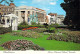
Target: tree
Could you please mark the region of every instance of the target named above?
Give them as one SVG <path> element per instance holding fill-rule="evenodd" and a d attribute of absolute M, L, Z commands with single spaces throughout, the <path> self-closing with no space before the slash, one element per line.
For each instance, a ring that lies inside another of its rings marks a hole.
<path fill-rule="evenodd" d="M 14 1 L 12 0 L 0 0 L 0 4 L 3 2 L 7 3 L 9 5 L 10 4 L 9 1 L 12 3 Z"/>
<path fill-rule="evenodd" d="M 80 4 L 79 5 L 80 1 L 80 0 L 64 0 L 64 3 L 61 3 L 61 7 L 66 11 L 66 16 L 63 22 L 64 24 L 70 26 L 74 28 L 80 28 L 80 6 L 79 8 Z"/>

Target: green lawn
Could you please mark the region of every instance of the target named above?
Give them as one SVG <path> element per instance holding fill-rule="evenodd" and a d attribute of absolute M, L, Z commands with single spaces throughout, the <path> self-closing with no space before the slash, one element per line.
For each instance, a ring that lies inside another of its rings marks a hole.
<path fill-rule="evenodd" d="M 21 37 L 23 36 L 19 37 L 15 36 L 11 36 L 11 33 L 6 33 L 8 34 L 0 35 L 0 37 L 2 37 L 0 40 L 0 45 L 8 41 L 20 39 L 24 39 L 29 40 L 38 45 L 41 47 L 42 47 L 46 50 L 80 50 L 80 44 L 71 42 L 58 41 L 54 40 L 46 40 L 49 35 L 45 35 L 42 33 L 39 34 L 43 36 L 43 37 L 35 39 L 33 38 Z M 0 50 L 6 50 L 2 47 L 0 47 Z M 21 31 L 16 31 L 19 32 Z"/>

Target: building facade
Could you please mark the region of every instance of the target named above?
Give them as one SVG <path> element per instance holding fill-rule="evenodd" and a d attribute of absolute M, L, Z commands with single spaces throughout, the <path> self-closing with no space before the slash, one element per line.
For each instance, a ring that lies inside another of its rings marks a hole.
<path fill-rule="evenodd" d="M 56 23 L 57 15 L 56 13 L 49 13 L 47 16 L 48 19 L 47 22 L 48 20 L 47 24 L 55 24 Z"/>
<path fill-rule="evenodd" d="M 5 15 L 9 14 L 14 13 L 14 9 L 15 7 L 14 3 L 10 3 L 10 5 L 8 6 L 0 4 L 0 15 Z"/>
<path fill-rule="evenodd" d="M 38 21 L 40 24 L 47 23 L 45 21 L 46 15 L 46 11 L 38 8 L 27 6 L 19 6 L 21 7 L 16 7 L 14 13 L 19 17 L 18 22 L 19 23 L 23 22 L 24 21 L 28 23 L 30 22 L 31 18 L 35 19 L 36 18 L 37 21 L 35 21 L 36 23 Z"/>
<path fill-rule="evenodd" d="M 59 24 L 63 24 L 63 23 L 65 16 L 63 15 L 59 15 L 56 13 L 49 13 L 46 18 L 46 23 L 49 24 L 57 24 L 55 23 Z"/>
<path fill-rule="evenodd" d="M 59 24 L 63 24 L 63 23 L 65 16 L 63 15 L 57 15 L 57 21 L 55 21 Z"/>
<path fill-rule="evenodd" d="M 0 4 L 0 23 L 3 24 L 4 24 L 5 21 L 4 16 L 4 15 L 13 14 L 14 14 L 15 4 L 14 3 L 10 3 L 10 5 L 9 6 Z"/>

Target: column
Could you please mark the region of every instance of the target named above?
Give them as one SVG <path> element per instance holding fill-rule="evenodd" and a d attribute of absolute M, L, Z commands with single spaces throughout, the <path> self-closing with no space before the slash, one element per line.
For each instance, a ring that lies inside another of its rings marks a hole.
<path fill-rule="evenodd" d="M 22 22 L 21 11 L 18 11 L 19 20 L 18 20 L 20 24 Z"/>
<path fill-rule="evenodd" d="M 27 11 L 25 11 L 25 22 L 29 23 L 28 22 L 28 20 Z"/>
<path fill-rule="evenodd" d="M 18 29 L 18 17 L 16 20 L 16 32 Z"/>
<path fill-rule="evenodd" d="M 15 26 L 15 31 L 17 31 L 18 25 L 18 21 L 17 20 L 19 19 L 15 18 L 15 24 L 14 28 Z"/>
<path fill-rule="evenodd" d="M 10 27 L 11 25 L 11 18 L 10 20 Z M 9 18 L 10 18 L 10 17 L 9 16 Z"/>
<path fill-rule="evenodd" d="M 44 13 L 44 21 L 46 24 L 46 13 Z"/>
<path fill-rule="evenodd" d="M 7 27 L 7 17 L 5 17 L 5 27 Z"/>

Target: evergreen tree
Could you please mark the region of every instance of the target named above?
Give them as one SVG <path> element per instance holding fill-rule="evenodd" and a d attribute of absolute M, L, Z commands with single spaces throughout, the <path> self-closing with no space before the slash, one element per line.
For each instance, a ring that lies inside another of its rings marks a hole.
<path fill-rule="evenodd" d="M 66 11 L 66 16 L 64 21 L 64 25 L 65 24 L 74 28 L 80 28 L 80 3 L 79 5 L 80 1 L 80 0 L 64 0 L 64 3 L 61 3 L 61 7 Z"/>

